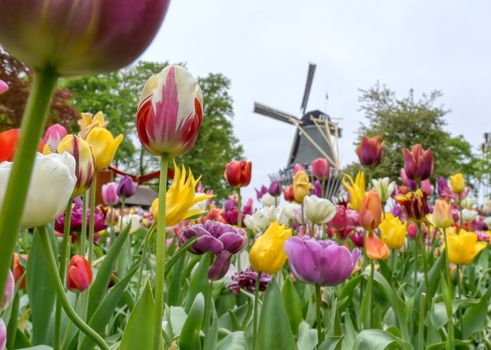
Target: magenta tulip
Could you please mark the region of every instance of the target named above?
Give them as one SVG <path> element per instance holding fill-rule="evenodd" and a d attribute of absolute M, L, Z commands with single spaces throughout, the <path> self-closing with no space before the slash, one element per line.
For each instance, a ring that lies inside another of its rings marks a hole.
<path fill-rule="evenodd" d="M 313 176 L 321 180 L 325 180 L 329 177 L 330 173 L 330 166 L 328 160 L 324 158 L 318 158 L 311 162 L 311 164 Z"/>
<path fill-rule="evenodd" d="M 407 177 L 414 181 L 422 181 L 430 177 L 433 171 L 433 163 L 432 148 L 425 150 L 420 143 L 412 147 L 411 151 L 405 148 L 403 149 L 404 165 L 405 175 L 406 173 Z"/>
<path fill-rule="evenodd" d="M 118 186 L 119 185 L 114 182 L 110 182 L 104 185 L 103 185 L 101 189 L 101 193 L 104 204 L 111 206 L 116 205 L 119 201 L 118 190 Z"/>

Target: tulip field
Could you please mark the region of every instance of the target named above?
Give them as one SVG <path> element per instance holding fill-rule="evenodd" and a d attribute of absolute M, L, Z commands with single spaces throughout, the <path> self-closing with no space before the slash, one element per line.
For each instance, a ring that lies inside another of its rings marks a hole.
<path fill-rule="evenodd" d="M 65 0 L 41 2 L 0 0 L 0 44 L 34 69 L 34 78 L 21 126 L 0 132 L 0 350 L 28 349 L 37 350 L 164 350 L 270 350 L 491 349 L 491 250 L 491 198 L 478 199 L 468 179 L 457 171 L 447 178 L 434 176 L 436 158 L 432 148 L 418 144 L 398 150 L 405 161 L 398 178 L 373 176 L 384 157 L 384 141 L 380 135 L 363 135 L 356 150 L 357 172 L 335 171 L 329 159 L 319 157 L 309 164 L 294 164 L 286 181 L 272 181 L 255 190 L 256 199 L 244 195 L 254 176 L 254 164 L 243 158 L 219 165 L 231 195 L 220 201 L 214 190 L 203 185 L 200 175 L 178 159 L 193 149 L 203 128 L 205 96 L 196 78 L 180 65 L 169 65 L 147 79 L 135 108 L 134 131 L 145 151 L 160 161 L 154 186 L 157 197 L 146 205 L 131 204 L 142 186 L 132 176 L 116 174 L 107 182 L 101 177 L 112 165 L 126 135 L 113 135 L 108 128 L 112 118 L 103 111 L 82 113 L 74 131 L 47 121 L 47 112 L 58 78 L 119 70 L 139 56 L 154 36 L 167 10 L 168 0 L 141 0 L 147 5 L 127 13 L 110 10 L 110 0 L 85 4 Z M 25 38 L 38 31 L 46 46 Z M 9 85 L 0 79 L 0 94 L 9 94 Z M 82 23 L 65 20 L 64 15 L 76 13 Z M 79 30 L 90 22 L 96 32 Z M 340 188 L 329 192 L 328 185 L 337 182 Z"/>

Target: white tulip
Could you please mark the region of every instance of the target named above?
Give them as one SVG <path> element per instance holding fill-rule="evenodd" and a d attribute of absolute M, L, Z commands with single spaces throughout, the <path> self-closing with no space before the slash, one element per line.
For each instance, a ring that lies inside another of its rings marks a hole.
<path fill-rule="evenodd" d="M 255 231 L 264 231 L 270 224 L 276 220 L 277 214 L 277 209 L 273 206 L 269 207 L 265 207 L 255 212 L 251 215 L 247 215 L 244 221 L 247 227 Z"/>
<path fill-rule="evenodd" d="M 395 189 L 396 185 L 397 184 L 393 181 L 391 182 L 389 178 L 385 177 L 386 178 L 378 179 L 374 179 L 373 178 L 372 183 L 378 194 L 382 202 L 387 202 L 387 201 L 391 196 Z"/>
<path fill-rule="evenodd" d="M 466 222 L 470 222 L 474 221 L 477 217 L 478 216 L 478 212 L 477 211 L 465 208 L 462 211 L 462 220 Z"/>
<path fill-rule="evenodd" d="M 274 197 L 268 193 L 265 193 L 259 200 L 259 201 L 262 205 L 266 207 L 270 206 L 274 206 L 276 205 L 276 201 L 275 197 Z"/>
<path fill-rule="evenodd" d="M 286 225 L 290 224 L 291 221 L 294 221 L 301 222 L 301 205 L 297 203 L 293 202 L 290 202 L 278 209 L 277 219 L 280 225 Z"/>
<path fill-rule="evenodd" d="M 491 199 L 486 199 L 483 204 L 482 207 L 482 211 L 483 215 L 491 215 Z"/>
<path fill-rule="evenodd" d="M 329 221 L 335 216 L 336 212 L 336 206 L 327 199 L 318 197 L 314 195 L 310 195 L 305 197 L 303 202 L 304 206 L 304 211 L 305 215 L 311 223 L 316 224 L 323 224 Z"/>
<path fill-rule="evenodd" d="M 470 209 L 474 208 L 477 202 L 476 199 L 470 196 L 468 196 L 462 200 L 461 203 L 462 208 L 465 208 Z"/>
<path fill-rule="evenodd" d="M 131 225 L 129 233 L 133 233 L 139 230 L 142 226 L 142 218 L 140 215 L 136 214 L 127 214 L 122 217 L 122 220 L 120 216 L 118 224 L 115 228 L 115 229 L 118 233 L 121 226 L 121 219 L 122 221 L 123 228 L 124 228 L 130 225 Z"/>

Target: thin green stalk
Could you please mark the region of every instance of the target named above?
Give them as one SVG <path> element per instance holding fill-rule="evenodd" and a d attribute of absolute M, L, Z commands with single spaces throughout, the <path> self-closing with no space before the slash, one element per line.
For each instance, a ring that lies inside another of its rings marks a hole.
<path fill-rule="evenodd" d="M 446 229 L 443 227 L 443 231 L 445 243 L 445 247 L 444 251 L 445 257 L 445 275 L 447 283 L 447 288 L 449 296 L 445 298 L 447 314 L 448 333 L 447 342 L 447 350 L 454 349 L 454 329 L 452 307 L 452 300 L 453 296 L 452 289 L 452 281 L 450 273 L 448 253 L 448 247 Z"/>
<path fill-rule="evenodd" d="M 22 120 L 20 138 L 17 145 L 12 168 L 3 201 L 4 205 L 0 207 L 0 252 L 0 291 L 4 290 L 11 261 L 19 230 L 32 172 L 36 153 L 43 130 L 47 120 L 51 98 L 59 76 L 55 69 L 47 67 L 43 69 L 36 69 L 34 79 Z"/>
<path fill-rule="evenodd" d="M 67 297 L 62 283 L 59 277 L 56 259 L 52 248 L 48 231 L 45 226 L 39 227 L 39 231 L 46 256 L 48 260 L 48 267 L 51 275 L 52 281 L 54 285 L 59 299 L 67 315 L 76 326 L 82 332 L 92 339 L 102 350 L 109 350 L 109 347 L 101 336 L 81 319 L 71 305 Z"/>
<path fill-rule="evenodd" d="M 456 272 L 458 284 L 459 295 L 459 299 L 463 299 L 465 295 L 464 291 L 463 282 L 463 280 L 464 276 L 462 272 L 462 279 L 461 276 L 461 272 L 460 274 L 461 269 L 461 265 L 457 265 L 456 268 Z M 463 329 L 463 311 L 461 307 L 458 311 L 459 321 L 460 325 L 460 329 Z"/>
<path fill-rule="evenodd" d="M 425 333 L 424 335 L 425 329 L 424 324 L 425 318 L 426 312 L 425 314 L 426 302 L 426 293 L 422 293 L 421 296 L 420 302 L 419 319 L 418 331 L 417 344 L 418 344 L 417 349 L 421 349 L 421 350 L 425 349 Z"/>
<path fill-rule="evenodd" d="M 415 245 L 415 249 L 414 266 L 414 290 L 418 289 L 417 288 L 417 279 L 418 261 L 418 243 L 419 237 L 418 239 L 419 234 L 418 231 L 414 241 Z"/>
<path fill-rule="evenodd" d="M 87 215 L 87 193 L 82 194 L 82 219 L 80 237 L 80 246 L 79 244 L 80 251 L 80 255 L 86 256 L 87 226 L 87 221 L 86 223 Z"/>
<path fill-rule="evenodd" d="M 209 328 L 210 323 L 210 319 L 212 304 L 213 281 L 214 280 L 209 280 L 207 293 L 206 296 L 205 310 L 202 329 L 203 329 L 206 333 Z M 210 252 L 210 260 L 213 260 L 213 256 Z"/>
<path fill-rule="evenodd" d="M 110 207 L 109 226 L 111 236 L 110 241 L 110 245 L 108 246 L 112 246 L 116 237 L 115 236 L 115 231 L 113 222 L 114 216 L 114 206 L 111 205 Z"/>
<path fill-rule="evenodd" d="M 321 315 L 321 301 L 322 303 L 321 296 L 321 292 L 320 285 L 316 285 L 315 287 L 316 303 L 316 321 L 318 339 L 317 346 L 318 349 L 320 345 L 323 341 L 323 333 Z"/>
<path fill-rule="evenodd" d="M 164 154 L 161 157 L 161 165 L 159 189 L 159 200 L 157 226 L 156 266 L 155 289 L 155 313 L 154 336 L 154 350 L 161 350 L 161 344 L 162 322 L 164 307 L 165 275 L 166 243 L 166 216 L 166 203 L 167 179 L 169 156 L 170 155 Z"/>
<path fill-rule="evenodd" d="M 141 258 L 141 261 L 139 269 L 140 269 L 139 274 L 137 287 L 143 287 L 142 283 L 143 273 L 145 262 L 146 257 L 149 245 L 152 237 L 155 230 L 155 226 L 152 226 L 149 230 L 145 239 L 143 250 Z"/>
<path fill-rule="evenodd" d="M 65 275 L 68 257 L 70 256 L 69 252 L 70 230 L 71 223 L 72 203 L 71 198 L 68 203 L 65 211 L 64 232 L 63 238 L 61 246 L 60 262 L 59 267 L 59 274 L 61 281 L 65 281 Z M 60 349 L 61 333 L 61 325 L 62 307 L 61 302 L 58 297 L 56 302 L 55 323 L 54 350 Z"/>
<path fill-rule="evenodd" d="M 242 204 L 241 191 L 240 186 L 237 190 L 237 196 L 238 216 L 238 227 L 241 228 L 242 226 Z M 241 271 L 241 266 L 240 251 L 237 255 L 236 253 L 237 270 L 240 271 Z"/>
<path fill-rule="evenodd" d="M 426 258 L 426 252 L 424 239 L 422 231 L 421 222 L 419 222 L 418 225 L 418 230 L 417 237 L 419 238 L 421 246 L 422 252 L 421 252 L 423 264 L 424 280 L 426 293 L 428 293 L 429 292 L 428 287 L 429 286 L 428 279 L 428 270 Z M 428 294 L 429 300 L 431 300 L 432 296 Z"/>
<path fill-rule="evenodd" d="M 253 345 L 253 350 L 257 349 L 256 348 L 257 339 L 258 323 L 258 314 L 259 298 L 260 284 L 261 276 L 262 272 L 257 272 L 257 277 L 256 281 L 254 294 L 255 298 L 254 297 L 253 316 L 253 339 L 252 337 Z"/>
<path fill-rule="evenodd" d="M 17 331 L 18 319 L 19 304 L 20 298 L 20 291 L 16 290 L 15 293 L 13 303 L 12 303 L 10 319 L 9 318 L 7 333 L 8 337 L 7 338 L 6 349 L 14 349 L 15 340 Z"/>
<path fill-rule="evenodd" d="M 90 189 L 90 216 L 89 225 L 88 248 L 88 258 L 89 264 L 92 264 L 93 258 L 94 241 L 95 221 L 95 216 L 96 196 L 97 176 L 94 176 Z"/>
<path fill-rule="evenodd" d="M 375 268 L 373 259 L 370 259 L 370 269 L 371 267 L 370 274 L 370 278 L 368 282 L 369 303 L 368 311 L 369 310 L 370 310 L 369 315 L 369 327 L 373 329 L 373 308 L 372 310 L 373 305 L 374 293 L 373 291 L 374 275 Z"/>

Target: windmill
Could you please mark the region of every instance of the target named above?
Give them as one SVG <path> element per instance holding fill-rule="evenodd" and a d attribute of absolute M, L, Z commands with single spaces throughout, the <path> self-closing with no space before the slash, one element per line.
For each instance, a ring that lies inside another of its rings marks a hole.
<path fill-rule="evenodd" d="M 313 160 L 320 157 L 327 158 L 331 166 L 331 179 L 327 184 L 326 190 L 327 198 L 337 194 L 339 187 L 339 180 L 338 176 L 340 164 L 338 140 L 341 136 L 341 129 L 338 124 L 327 114 L 319 110 L 307 111 L 308 101 L 316 68 L 315 64 L 310 63 L 309 65 L 305 87 L 300 109 L 302 117 L 300 118 L 288 113 L 278 110 L 257 102 L 254 103 L 254 112 L 261 115 L 295 126 L 296 131 L 288 159 L 286 168 L 280 171 L 276 174 L 270 175 L 271 180 L 278 180 L 284 185 L 291 183 L 293 165 L 298 163 L 302 165 L 307 169 Z"/>

